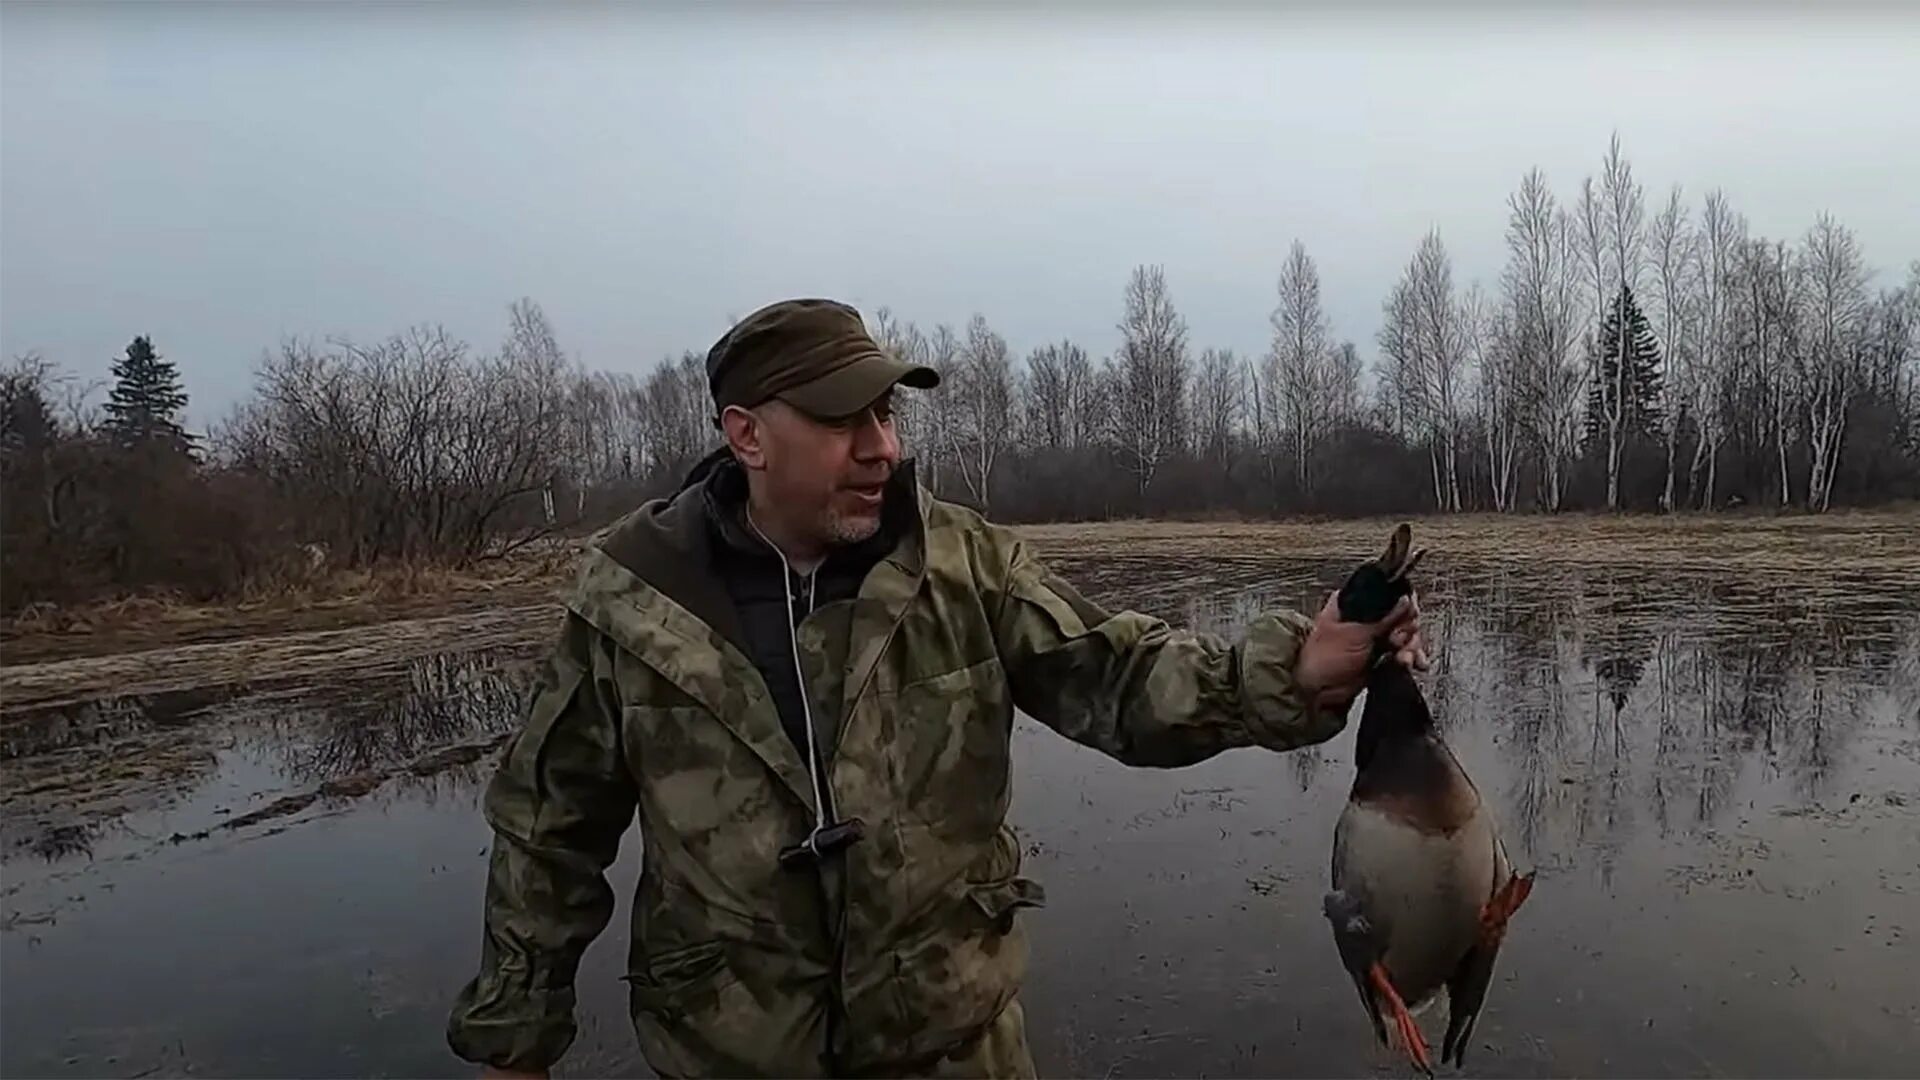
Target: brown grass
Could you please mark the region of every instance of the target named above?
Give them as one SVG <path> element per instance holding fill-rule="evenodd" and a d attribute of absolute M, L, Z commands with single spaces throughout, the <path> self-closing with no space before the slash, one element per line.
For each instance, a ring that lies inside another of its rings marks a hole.
<path fill-rule="evenodd" d="M 1786 514 L 1627 516 L 1592 514 L 1548 516 L 1479 514 L 1324 521 L 1293 520 L 1261 523 L 1132 521 L 1092 524 L 1028 526 L 1021 530 L 1044 553 L 1058 553 L 1079 561 L 1099 557 L 1240 559 L 1323 558 L 1358 561 L 1378 553 L 1399 520 L 1412 520 L 1415 544 L 1428 548 L 1432 559 L 1692 570 L 1743 570 L 1758 573 L 1835 572 L 1920 573 L 1920 511 L 1837 512 L 1824 515 Z"/>
<path fill-rule="evenodd" d="M 419 618 L 496 605 L 525 605 L 549 594 L 562 582 L 578 544 L 567 543 L 532 549 L 463 569 L 421 564 L 396 564 L 327 573 L 289 586 L 256 589 L 232 601 L 199 605 L 162 590 L 70 607 L 36 604 L 0 624 L 0 661 L 9 666 L 75 657 L 107 655 L 145 649 L 226 641 L 288 631 L 327 630 Z"/>

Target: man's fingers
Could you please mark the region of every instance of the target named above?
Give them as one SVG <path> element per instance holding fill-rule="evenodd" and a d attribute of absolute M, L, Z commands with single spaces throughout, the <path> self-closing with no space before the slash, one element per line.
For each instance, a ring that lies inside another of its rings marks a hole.
<path fill-rule="evenodd" d="M 1377 625 L 1381 627 L 1393 627 L 1417 621 L 1419 616 L 1418 600 L 1416 594 L 1410 593 L 1401 597 Z"/>

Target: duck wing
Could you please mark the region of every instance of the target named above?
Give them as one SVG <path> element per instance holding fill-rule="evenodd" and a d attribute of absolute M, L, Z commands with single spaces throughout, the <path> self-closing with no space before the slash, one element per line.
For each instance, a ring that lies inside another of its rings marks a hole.
<path fill-rule="evenodd" d="M 1351 894 L 1337 888 L 1326 893 L 1323 899 L 1323 911 L 1332 926 L 1335 942 L 1343 964 L 1367 1013 L 1377 1038 L 1382 1046 L 1388 1046 L 1387 1032 L 1378 1001 L 1370 985 L 1369 973 L 1377 959 L 1384 951 L 1384 945 L 1377 939 L 1373 925 L 1367 918 L 1359 900 Z"/>

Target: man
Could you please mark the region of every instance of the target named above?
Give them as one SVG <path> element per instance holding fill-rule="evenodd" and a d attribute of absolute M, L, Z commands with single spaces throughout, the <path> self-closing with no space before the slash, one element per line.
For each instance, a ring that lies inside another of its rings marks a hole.
<path fill-rule="evenodd" d="M 1425 666 L 1412 603 L 1372 627 L 1280 612 L 1259 617 L 1238 641 L 1175 629 L 1142 613 L 1107 613 L 1048 571 L 1018 535 L 920 489 L 901 456 L 890 405 L 896 385 L 931 390 L 940 377 L 880 350 L 852 308 L 822 299 L 779 302 L 742 320 L 711 348 L 706 371 L 726 446 L 699 466 L 673 497 L 648 503 L 597 537 L 568 596 L 561 635 L 484 800 L 494 834 L 480 972 L 461 992 L 447 1032 L 454 1052 L 499 1074 L 543 1074 L 573 1040 L 576 962 L 610 919 L 615 900 L 604 873 L 636 814 L 644 847 L 629 944 L 629 1006 L 644 1057 L 660 1075 L 1033 1075 L 1018 994 L 1028 954 L 1019 911 L 1045 902 L 1004 819 L 1011 788 L 1010 734 L 1015 710 L 1128 764 L 1175 768 L 1239 746 L 1285 751 L 1338 733 L 1375 641 L 1386 637 L 1408 663 Z"/>

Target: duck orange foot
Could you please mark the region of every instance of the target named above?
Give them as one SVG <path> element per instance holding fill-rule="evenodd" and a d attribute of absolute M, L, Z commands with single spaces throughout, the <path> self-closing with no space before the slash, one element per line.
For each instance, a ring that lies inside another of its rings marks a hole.
<path fill-rule="evenodd" d="M 1422 1072 L 1431 1077 L 1433 1073 L 1429 1049 L 1417 1025 L 1381 964 L 1376 961 L 1369 968 L 1370 981 L 1387 1003 L 1403 1047 L 1411 1060 Z"/>
<path fill-rule="evenodd" d="M 1535 875 L 1530 873 L 1523 876 L 1512 876 L 1481 908 L 1479 934 L 1482 947 L 1495 947 L 1502 941 L 1508 921 L 1520 908 L 1530 894 Z"/>

